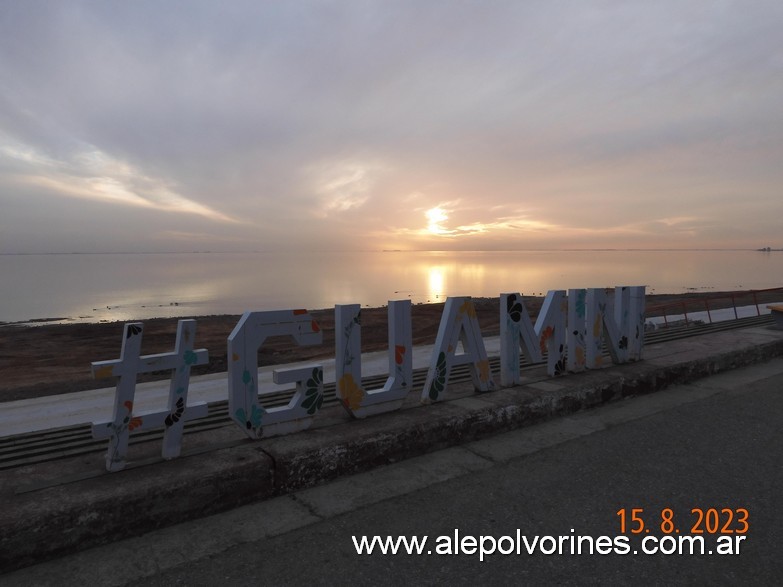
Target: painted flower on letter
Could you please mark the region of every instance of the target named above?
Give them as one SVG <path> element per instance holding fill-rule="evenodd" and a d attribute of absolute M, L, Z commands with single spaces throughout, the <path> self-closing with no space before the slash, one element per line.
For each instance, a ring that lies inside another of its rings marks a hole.
<path fill-rule="evenodd" d="M 403 362 L 406 351 L 406 347 L 402 345 L 395 345 L 395 363 L 400 366 Z"/>
<path fill-rule="evenodd" d="M 490 378 L 490 367 L 489 360 L 487 359 L 476 363 L 476 366 L 479 372 L 479 378 L 482 383 L 487 383 Z"/>
<path fill-rule="evenodd" d="M 437 401 L 440 394 L 446 388 L 446 377 L 447 367 L 446 354 L 441 351 L 438 356 L 436 363 L 436 367 L 434 375 L 428 394 L 430 401 Z"/>
<path fill-rule="evenodd" d="M 577 366 L 584 366 L 586 362 L 584 348 L 580 346 L 576 346 L 575 351 L 575 362 Z"/>
<path fill-rule="evenodd" d="M 359 409 L 366 393 L 355 381 L 351 373 L 345 373 L 340 379 L 338 383 L 338 387 L 342 401 L 349 409 L 354 410 Z"/>
<path fill-rule="evenodd" d="M 465 300 L 458 310 L 459 314 L 464 314 L 471 318 L 476 318 L 476 311 L 473 303 L 471 299 L 467 299 L 469 300 Z"/>
<path fill-rule="evenodd" d="M 547 350 L 547 344 L 548 340 L 554 336 L 554 330 L 552 326 L 547 326 L 542 333 L 540 339 L 540 344 L 541 352 L 546 354 Z"/>
<path fill-rule="evenodd" d="M 318 367 L 313 369 L 310 379 L 306 380 L 305 389 L 305 398 L 301 405 L 306 410 L 309 415 L 313 415 L 321 408 L 323 401 L 323 391 L 322 387 L 323 379 L 323 371 Z"/>
<path fill-rule="evenodd" d="M 600 336 L 603 317 L 601 313 L 598 313 L 594 321 L 593 328 L 593 336 L 596 337 Z"/>

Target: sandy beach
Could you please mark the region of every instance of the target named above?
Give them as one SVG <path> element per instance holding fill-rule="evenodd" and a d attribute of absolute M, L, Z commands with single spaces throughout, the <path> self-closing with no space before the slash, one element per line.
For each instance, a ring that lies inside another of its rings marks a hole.
<path fill-rule="evenodd" d="M 90 324 L 34 325 L 0 325 L 0 402 L 105 387 L 112 384 L 106 380 L 94 380 L 91 376 L 91 362 L 119 358 L 124 322 Z M 301 348 L 288 339 L 269 339 L 259 353 L 260 364 L 276 364 L 332 356 L 334 352 L 334 309 L 311 311 L 324 333 L 323 345 Z M 241 316 L 235 315 L 197 317 L 196 347 L 209 349 L 210 364 L 192 369 L 194 375 L 226 372 L 227 338 Z M 732 295 L 737 305 L 751 305 L 754 297 L 747 291 L 703 294 L 647 295 L 648 316 L 659 315 L 665 310 L 672 315 L 684 306 L 689 311 L 703 310 L 707 299 L 711 309 L 732 306 Z M 171 351 L 174 346 L 177 318 L 158 318 L 144 321 L 145 326 L 142 353 L 148 354 Z M 362 308 L 362 348 L 365 352 L 385 349 L 387 345 L 387 308 Z M 413 343 L 417 345 L 434 343 L 444 304 L 414 304 L 412 311 Z M 483 335 L 491 336 L 499 333 L 499 298 L 473 298 Z M 783 289 L 761 291 L 754 296 L 760 305 L 783 299 Z M 544 298 L 529 296 L 525 299 L 531 315 L 536 315 Z M 168 373 L 140 376 L 140 380 L 168 378 Z"/>

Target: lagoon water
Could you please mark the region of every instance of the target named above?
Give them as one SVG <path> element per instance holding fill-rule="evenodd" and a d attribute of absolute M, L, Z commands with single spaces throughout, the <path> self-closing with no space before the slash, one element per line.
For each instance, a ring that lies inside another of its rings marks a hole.
<path fill-rule="evenodd" d="M 246 310 L 265 310 L 295 308 L 324 309 L 339 303 L 359 303 L 365 306 L 379 306 L 396 299 L 410 299 L 415 303 L 438 302 L 449 296 L 495 297 L 504 291 L 537 294 L 553 289 L 647 285 L 649 294 L 761 289 L 783 286 L 783 251 L 764 252 L 745 250 L 629 251 L 518 251 L 312 252 L 0 255 L 0 323 L 54 318 L 66 322 L 91 322 L 219 314 L 239 314 Z"/>

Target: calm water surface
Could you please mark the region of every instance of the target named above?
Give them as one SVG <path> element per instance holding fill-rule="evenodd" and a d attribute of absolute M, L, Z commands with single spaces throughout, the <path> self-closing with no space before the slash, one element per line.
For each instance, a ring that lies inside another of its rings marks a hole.
<path fill-rule="evenodd" d="M 90 322 L 201 315 L 302 307 L 311 309 L 328 308 L 339 302 L 378 306 L 395 299 L 410 299 L 415 303 L 443 301 L 446 296 L 494 297 L 503 292 L 544 293 L 550 289 L 647 284 L 649 293 L 680 293 L 692 290 L 709 291 L 759 289 L 783 286 L 783 252 L 731 251 L 565 251 L 421 252 L 372 252 L 130 254 L 0 255 L 0 323 L 61 317 L 73 321 Z"/>

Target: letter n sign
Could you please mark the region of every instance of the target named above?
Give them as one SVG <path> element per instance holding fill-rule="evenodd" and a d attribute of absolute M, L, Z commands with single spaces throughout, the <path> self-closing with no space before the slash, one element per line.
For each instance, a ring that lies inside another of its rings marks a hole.
<path fill-rule="evenodd" d="M 273 371 L 274 383 L 296 383 L 296 392 L 287 406 L 264 409 L 259 403 L 258 376 L 258 350 L 267 338 L 273 336 L 290 336 L 300 345 L 313 345 L 322 343 L 322 333 L 318 324 L 306 310 L 284 310 L 276 311 L 246 312 L 242 317 L 228 338 L 228 354 L 230 362 L 228 376 L 230 417 L 252 438 L 292 433 L 308 428 L 323 402 L 323 370 L 320 365 L 307 367 Z"/>

